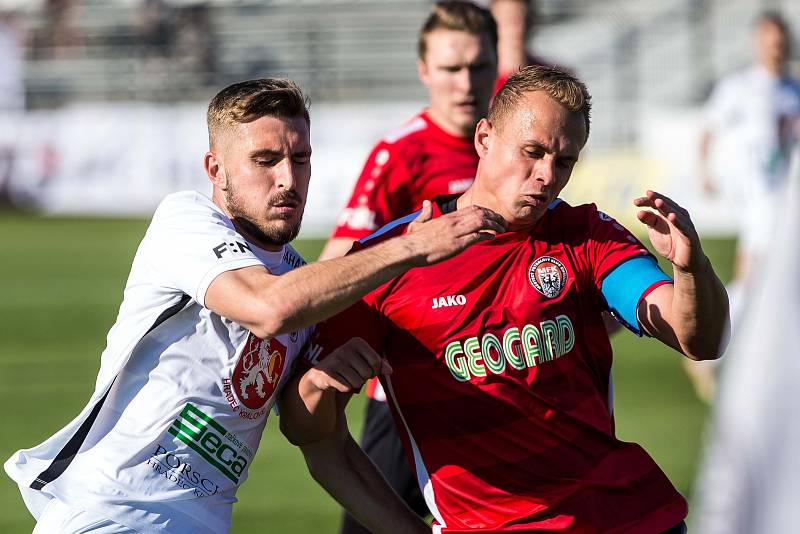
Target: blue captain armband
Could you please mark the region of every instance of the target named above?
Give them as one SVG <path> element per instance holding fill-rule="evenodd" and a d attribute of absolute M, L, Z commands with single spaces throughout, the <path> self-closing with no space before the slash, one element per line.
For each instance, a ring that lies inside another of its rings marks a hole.
<path fill-rule="evenodd" d="M 618 321 L 638 336 L 642 335 L 637 316 L 637 310 L 640 299 L 650 287 L 659 282 L 669 282 L 673 280 L 661 270 L 655 259 L 649 256 L 639 256 L 624 261 L 607 274 L 602 282 L 601 290 L 610 310 Z"/>

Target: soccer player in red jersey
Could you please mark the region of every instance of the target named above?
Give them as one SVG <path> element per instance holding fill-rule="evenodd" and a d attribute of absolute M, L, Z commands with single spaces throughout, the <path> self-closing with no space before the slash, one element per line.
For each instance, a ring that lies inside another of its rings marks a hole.
<path fill-rule="evenodd" d="M 592 204 L 572 207 L 558 198 L 586 141 L 589 130 L 590 97 L 583 82 L 554 68 L 531 66 L 511 76 L 493 102 L 486 119 L 479 121 L 474 138 L 480 161 L 474 185 L 462 195 L 438 198 L 422 207 L 421 220 L 472 205 L 493 209 L 505 218 L 510 229 L 437 266 L 413 269 L 380 287 L 350 309 L 320 325 L 308 359 L 318 360 L 351 336 L 359 336 L 387 358 L 394 372 L 382 380 L 405 448 L 433 517 L 435 532 L 677 533 L 685 531 L 686 502 L 647 453 L 637 444 L 619 441 L 615 435 L 610 378 L 612 352 L 601 314 L 607 309 L 636 334 L 654 337 L 694 360 L 717 358 L 728 318 L 727 295 L 703 250 L 688 213 L 671 199 L 652 191 L 633 201 L 655 251 L 672 263 L 673 279 L 665 275 L 645 247 L 627 230 Z M 336 422 L 342 402 L 331 393 L 320 395 L 300 416 Z M 414 215 L 398 220 L 353 247 L 358 250 L 402 232 Z M 308 432 L 293 439 L 313 441 L 321 437 Z M 291 387 L 305 388 L 302 378 Z"/>
<path fill-rule="evenodd" d="M 496 52 L 497 30 L 489 11 L 466 1 L 437 2 L 421 29 L 418 44 L 418 74 L 430 95 L 430 106 L 378 143 L 371 152 L 346 206 L 320 259 L 342 256 L 351 248 L 354 240 L 364 238 L 387 223 L 420 207 L 423 201 L 439 195 L 462 193 L 472 184 L 479 161 L 472 139 L 476 123 L 486 115 L 496 74 Z M 387 405 L 384 391 L 376 378 L 367 384 L 368 405 L 361 446 L 398 494 L 421 516 L 427 516 L 428 510 L 405 456 Z M 357 521 L 345 514 L 341 534 L 367 533 Z"/>

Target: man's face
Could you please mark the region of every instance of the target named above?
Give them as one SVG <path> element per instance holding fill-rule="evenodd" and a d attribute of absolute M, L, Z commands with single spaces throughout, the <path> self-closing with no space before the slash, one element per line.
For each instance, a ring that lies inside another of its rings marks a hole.
<path fill-rule="evenodd" d="M 530 228 L 544 215 L 549 204 L 556 199 L 567 183 L 587 136 L 585 121 L 581 113 L 569 111 L 542 91 L 525 93 L 515 108 L 500 124 L 493 126 L 485 119 L 480 122 L 476 131 L 475 144 L 481 159 L 475 186 L 484 197 L 493 200 L 491 208 L 504 217 L 509 224 L 509 229 L 518 230 Z"/>
<path fill-rule="evenodd" d="M 766 67 L 773 69 L 781 69 L 787 60 L 788 54 L 788 37 L 781 27 L 772 22 L 764 21 L 757 25 L 754 34 L 754 44 L 757 61 Z"/>
<path fill-rule="evenodd" d="M 225 133 L 214 153 L 220 164 L 217 170 L 218 180 L 211 178 L 215 186 L 215 197 L 220 197 L 229 215 L 243 234 L 263 248 L 276 249 L 294 239 L 299 231 L 309 185 L 311 169 L 310 160 L 311 152 L 309 128 L 303 117 L 290 118 L 262 117 L 252 122 L 234 125 L 232 132 Z"/>
<path fill-rule="evenodd" d="M 430 112 L 435 121 L 448 132 L 468 137 L 472 136 L 476 123 L 486 114 L 497 74 L 496 57 L 493 45 L 488 34 L 475 35 L 467 32 L 439 29 L 429 33 L 426 37 L 427 50 L 424 58 L 418 62 L 418 72 L 421 80 L 430 93 Z"/>

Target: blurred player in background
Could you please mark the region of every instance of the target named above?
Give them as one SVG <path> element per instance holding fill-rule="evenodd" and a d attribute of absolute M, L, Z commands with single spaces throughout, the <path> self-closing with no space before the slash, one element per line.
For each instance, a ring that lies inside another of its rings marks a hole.
<path fill-rule="evenodd" d="M 472 141 L 475 125 L 486 115 L 496 75 L 496 27 L 489 11 L 466 1 L 437 2 L 421 29 L 418 44 L 418 73 L 430 96 L 430 106 L 377 144 L 371 152 L 330 240 L 321 255 L 321 259 L 345 255 L 355 240 L 363 238 L 389 222 L 418 208 L 423 201 L 438 195 L 460 193 L 471 186 L 479 160 Z M 406 460 L 379 382 L 374 378 L 367 387 L 368 402 L 366 420 L 361 445 L 392 486 L 419 515 L 426 516 L 429 512 Z M 342 533 L 367 532 L 353 517 L 344 515 Z"/>
<path fill-rule="evenodd" d="M 800 83 L 788 74 L 791 33 L 785 20 L 777 13 L 767 12 L 758 17 L 753 27 L 752 39 L 755 64 L 721 79 L 714 89 L 706 107 L 705 124 L 700 143 L 701 186 L 709 194 L 722 193 L 735 211 L 739 229 L 733 281 L 730 286 L 732 319 L 736 328 L 740 297 L 744 293 L 752 266 L 764 258 L 777 221 L 776 217 L 788 168 L 789 150 L 795 140 L 800 138 Z M 686 362 L 686 366 L 699 396 L 707 401 L 713 397 L 714 388 L 713 365 Z M 720 156 L 717 168 L 712 170 L 712 145 Z M 724 181 L 714 181 L 714 174 L 724 177 Z"/>
<path fill-rule="evenodd" d="M 502 219 L 487 210 L 462 211 L 443 224 L 418 224 L 414 233 L 365 253 L 308 266 L 289 243 L 299 232 L 310 178 L 310 120 L 304 96 L 290 80 L 263 79 L 235 84 L 218 93 L 208 108 L 209 151 L 204 155 L 205 170 L 213 186 L 212 199 L 192 190 L 171 194 L 159 206 L 135 256 L 116 323 L 109 332 L 93 397 L 78 417 L 41 445 L 15 453 L 5 464 L 6 471 L 19 485 L 26 505 L 37 520 L 36 533 L 119 532 L 227 533 L 238 487 L 246 479 L 270 411 L 314 323 L 350 305 L 369 290 L 412 267 L 438 261 L 479 240 L 491 237 L 482 230 L 503 231 Z M 314 477 L 338 500 L 374 531 L 399 532 L 426 531 L 428 526 L 399 500 L 350 436 L 344 424 L 329 439 L 303 449 Z M 308 387 L 301 396 L 283 395 L 284 402 L 300 406 L 323 391 L 356 389 L 382 369 L 379 356 L 353 343 L 324 365 L 305 371 Z"/>
<path fill-rule="evenodd" d="M 654 337 L 693 359 L 716 359 L 727 320 L 727 295 L 703 250 L 688 213 L 672 200 L 652 191 L 634 201 L 638 214 L 656 251 L 673 263 L 674 281 L 661 272 L 655 259 L 631 233 L 592 204 L 573 207 L 558 199 L 588 138 L 590 98 L 585 85 L 567 73 L 546 67 L 526 67 L 509 78 L 478 125 L 474 140 L 481 159 L 473 186 L 463 194 L 440 197 L 417 213 L 396 221 L 353 247 L 358 250 L 404 232 L 408 220 L 440 217 L 471 204 L 493 208 L 506 219 L 510 231 L 436 266 L 411 270 L 372 292 L 349 310 L 319 325 L 310 359 L 324 361 L 325 353 L 353 336 L 360 336 L 392 363 L 393 375 L 381 379 L 420 487 L 435 518 L 434 532 L 575 532 L 684 533 L 687 503 L 641 446 L 616 439 L 610 383 L 612 352 L 601 314 L 608 309 L 635 334 Z M 337 418 L 330 404 L 320 403 L 290 417 Z M 303 438 L 313 441 L 321 436 L 308 433 Z"/>
<path fill-rule="evenodd" d="M 798 136 L 798 120 L 800 116 L 800 83 L 788 74 L 791 33 L 785 20 L 778 13 L 764 13 L 756 20 L 752 34 L 755 64 L 744 70 L 736 72 L 718 82 L 707 104 L 706 125 L 701 137 L 700 154 L 702 187 L 709 192 L 724 191 L 734 205 L 741 224 L 735 274 L 735 279 L 742 281 L 746 279 L 753 261 L 763 253 L 774 226 L 774 214 L 781 190 L 786 181 L 790 148 Z M 727 160 L 724 170 L 725 183 L 714 182 L 709 156 L 711 144 L 716 142 L 722 143 Z"/>

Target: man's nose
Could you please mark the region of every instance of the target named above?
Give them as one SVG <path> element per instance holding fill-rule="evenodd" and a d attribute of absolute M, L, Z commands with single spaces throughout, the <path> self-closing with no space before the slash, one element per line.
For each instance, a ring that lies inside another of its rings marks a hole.
<path fill-rule="evenodd" d="M 457 77 L 458 88 L 465 93 L 470 93 L 474 85 L 472 74 L 469 69 L 465 67 L 459 70 Z"/>
<path fill-rule="evenodd" d="M 278 189 L 295 189 L 296 183 L 296 175 L 297 175 L 294 162 L 291 158 L 284 158 L 279 165 L 277 170 L 277 174 L 275 182 Z"/>
<path fill-rule="evenodd" d="M 534 180 L 542 182 L 546 185 L 549 185 L 555 182 L 556 177 L 556 173 L 555 169 L 556 161 L 554 157 L 545 157 L 539 160 L 538 160 L 534 168 Z"/>

